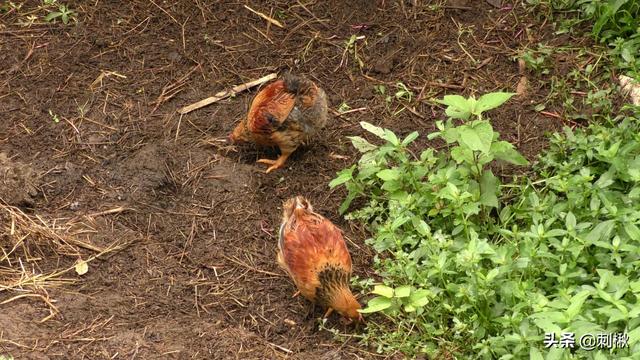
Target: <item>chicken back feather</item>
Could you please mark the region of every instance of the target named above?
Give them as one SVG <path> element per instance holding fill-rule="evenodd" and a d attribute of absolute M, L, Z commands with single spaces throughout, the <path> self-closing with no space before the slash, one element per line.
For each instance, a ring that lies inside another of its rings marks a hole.
<path fill-rule="evenodd" d="M 252 102 L 246 118 L 238 124 L 229 137 L 232 142 L 253 142 L 259 145 L 280 147 L 281 156 L 277 160 L 261 159 L 257 161 L 271 166 L 267 169 L 267 173 L 284 166 L 287 159 L 297 148 L 326 125 L 328 108 L 325 91 L 313 82 L 305 78 L 290 74 L 286 74 L 281 78 L 274 81 L 263 88 L 255 97 Z"/>
<path fill-rule="evenodd" d="M 349 288 L 349 284 L 352 271 L 352 261 L 340 229 L 321 215 L 314 212 L 310 203 L 302 195 L 285 201 L 282 223 L 280 228 L 278 246 L 278 263 L 290 276 L 300 292 L 304 297 L 328 310 L 327 314 L 334 310 L 350 320 L 361 321 L 362 317 L 358 311 L 361 307 Z"/>

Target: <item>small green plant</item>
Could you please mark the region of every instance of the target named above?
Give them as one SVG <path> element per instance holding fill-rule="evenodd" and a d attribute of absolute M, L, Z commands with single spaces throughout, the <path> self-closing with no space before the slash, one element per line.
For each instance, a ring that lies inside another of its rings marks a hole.
<path fill-rule="evenodd" d="M 74 11 L 68 9 L 66 5 L 59 5 L 58 11 L 51 11 L 45 16 L 44 20 L 47 22 L 55 22 L 59 18 L 66 25 L 71 21 L 76 21 L 76 15 Z"/>
<path fill-rule="evenodd" d="M 342 102 L 338 108 L 337 111 L 342 114 L 343 113 L 348 111 L 352 109 L 351 108 L 346 102 Z"/>
<path fill-rule="evenodd" d="M 424 306 L 428 304 L 433 295 L 427 289 L 416 289 L 411 286 L 406 285 L 393 288 L 382 285 L 376 285 L 370 293 L 380 295 L 368 301 L 367 307 L 360 312 L 365 313 L 370 313 L 384 311 L 394 315 L 401 309 L 408 313 L 413 312 L 420 315 L 424 310 Z"/>
<path fill-rule="evenodd" d="M 60 120 L 57 114 L 53 113 L 53 112 L 50 108 L 49 113 L 49 114 L 51 118 L 55 123 L 59 123 Z"/>
<path fill-rule="evenodd" d="M 358 53 L 358 40 L 366 39 L 364 36 L 360 36 L 353 34 L 349 39 L 345 41 L 345 45 L 341 61 L 339 66 L 342 66 L 345 62 L 347 58 L 347 54 L 351 54 L 353 58 L 358 65 L 360 69 L 364 68 L 364 63 Z"/>
<path fill-rule="evenodd" d="M 552 53 L 552 49 L 549 47 L 539 43 L 537 50 L 529 49 L 524 50 L 519 56 L 525 63 L 526 67 L 538 73 L 543 74 L 549 74 L 549 68 L 548 59 Z"/>
<path fill-rule="evenodd" d="M 10 355 L 4 355 L 0 354 L 0 360 L 14 360 L 14 358 Z"/>
<path fill-rule="evenodd" d="M 387 93 L 387 87 L 381 84 L 374 86 L 374 91 L 378 94 L 383 96 L 386 107 L 388 112 L 392 113 L 394 116 L 404 111 L 405 108 L 401 103 L 392 110 L 391 107 L 393 104 L 394 100 L 397 101 L 407 103 L 411 102 L 413 100 L 414 96 L 413 92 L 402 82 L 397 82 L 395 85 L 396 90 L 393 94 L 391 93 Z"/>
<path fill-rule="evenodd" d="M 21 9 L 23 5 L 22 3 L 18 4 L 15 3 L 11 1 L 7 1 L 0 5 L 0 13 L 4 13 L 8 12 L 12 10 L 16 11 Z"/>

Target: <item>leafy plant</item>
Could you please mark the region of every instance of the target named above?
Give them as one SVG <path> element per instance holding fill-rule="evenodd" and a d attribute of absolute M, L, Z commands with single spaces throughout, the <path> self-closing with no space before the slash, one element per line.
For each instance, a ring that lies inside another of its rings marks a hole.
<path fill-rule="evenodd" d="M 352 109 L 351 108 L 346 102 L 342 102 L 338 108 L 337 111 L 342 114 L 343 113 L 348 111 Z"/>
<path fill-rule="evenodd" d="M 484 114 L 508 100 L 511 94 L 496 93 L 482 96 L 478 99 L 449 96 L 441 100 L 449 117 L 430 138 L 444 140 L 450 147 L 443 151 L 426 149 L 418 154 L 408 148 L 418 135 L 415 131 L 402 139 L 389 130 L 363 123 L 362 127 L 383 142 L 379 146 L 361 137 L 350 137 L 352 143 L 362 154 L 358 163 L 340 172 L 329 186 L 344 186 L 348 192 L 340 210 L 346 212 L 355 198 L 364 199 L 364 205 L 348 214 L 346 218 L 367 224 L 372 235 L 366 242 L 375 249 L 374 267 L 385 283 L 374 286 L 372 298 L 363 312 L 384 314 L 393 323 L 370 321 L 361 341 L 376 345 L 379 351 L 400 351 L 408 355 L 425 353 L 437 359 L 445 352 L 464 358 L 593 358 L 629 358 L 640 350 L 640 284 L 637 280 L 640 269 L 640 129 L 640 121 L 632 117 L 610 120 L 617 126 L 593 125 L 585 130 L 569 131 L 553 136 L 550 148 L 534 167 L 537 180 L 522 178 L 504 185 L 490 170 L 496 159 L 522 165 L 527 162 L 508 142 L 500 141 Z M 574 332 L 577 339 L 585 333 L 628 333 L 629 347 L 588 352 L 574 348 L 574 355 L 560 348 L 545 348 L 542 339 L 548 333 Z"/>
<path fill-rule="evenodd" d="M 346 57 L 347 53 L 352 55 L 354 60 L 358 65 L 360 69 L 364 68 L 365 64 L 358 53 L 358 41 L 366 38 L 363 36 L 359 36 L 353 33 L 349 39 L 345 41 L 345 45 L 340 64 L 340 67 L 346 61 Z"/>
<path fill-rule="evenodd" d="M 55 22 L 59 17 L 66 26 L 70 21 L 76 21 L 76 16 L 75 12 L 67 8 L 67 6 L 62 4 L 58 6 L 58 11 L 51 11 L 45 16 L 44 20 L 47 22 Z"/>
<path fill-rule="evenodd" d="M 59 123 L 60 120 L 58 115 L 56 114 L 50 109 L 49 112 L 49 114 L 51 118 L 55 123 Z"/>
<path fill-rule="evenodd" d="M 527 49 L 521 52 L 519 56 L 525 63 L 526 67 L 538 73 L 543 74 L 549 74 L 549 69 L 548 58 L 552 53 L 552 49 L 549 47 L 539 43 L 537 50 L 531 49 Z"/>
<path fill-rule="evenodd" d="M 410 286 L 405 285 L 394 288 L 382 285 L 376 285 L 371 293 L 380 295 L 368 301 L 367 307 L 360 312 L 365 313 L 371 313 L 381 311 L 385 311 L 394 314 L 402 309 L 406 312 L 415 312 L 419 314 L 423 312 L 423 307 L 429 302 L 429 298 L 434 296 L 428 290 L 422 289 L 416 289 Z"/>
<path fill-rule="evenodd" d="M 387 95 L 387 90 L 386 86 L 382 85 L 376 85 L 373 90 L 384 97 L 385 103 L 388 111 L 392 113 L 394 116 L 405 110 L 403 105 L 399 105 L 395 110 L 391 111 L 391 106 L 394 101 L 405 102 L 407 103 L 412 101 L 414 97 L 413 93 L 405 84 L 401 82 L 397 82 L 395 85 L 396 91 L 393 93 L 389 92 Z"/>

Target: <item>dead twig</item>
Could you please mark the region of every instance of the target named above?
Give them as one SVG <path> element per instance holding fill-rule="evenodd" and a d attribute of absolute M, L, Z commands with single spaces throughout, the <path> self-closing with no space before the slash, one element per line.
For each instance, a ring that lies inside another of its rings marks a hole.
<path fill-rule="evenodd" d="M 272 73 L 263 77 L 234 87 L 230 90 L 227 90 L 216 93 L 215 95 L 199 101 L 190 105 L 184 107 L 177 110 L 179 114 L 185 114 L 195 110 L 219 101 L 226 98 L 230 96 L 234 96 L 239 93 L 274 79 L 277 77 L 277 73 Z"/>
<path fill-rule="evenodd" d="M 245 8 L 255 14 L 266 20 L 270 23 L 275 25 L 281 28 L 284 28 L 284 25 L 278 21 L 264 14 L 253 9 L 246 5 L 244 5 Z"/>

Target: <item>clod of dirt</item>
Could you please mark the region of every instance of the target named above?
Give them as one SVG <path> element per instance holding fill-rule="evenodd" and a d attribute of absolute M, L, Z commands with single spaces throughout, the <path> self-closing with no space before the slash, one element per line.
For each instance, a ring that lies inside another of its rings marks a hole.
<path fill-rule="evenodd" d="M 391 72 L 393 65 L 393 59 L 386 59 L 382 58 L 377 61 L 374 65 L 373 70 L 375 73 L 384 74 L 388 74 Z"/>
<path fill-rule="evenodd" d="M 131 193 L 136 197 L 149 191 L 156 190 L 170 183 L 166 171 L 168 160 L 168 154 L 165 148 L 156 144 L 150 144 L 141 148 L 131 157 L 126 161 L 120 174 L 122 178 L 129 181 L 131 188 Z"/>
<path fill-rule="evenodd" d="M 369 100 L 375 97 L 375 93 L 374 88 L 373 86 L 367 86 L 363 87 L 360 94 L 360 98 L 362 99 Z"/>
<path fill-rule="evenodd" d="M 34 203 L 34 199 L 38 193 L 36 181 L 37 177 L 33 170 L 30 166 L 9 159 L 5 153 L 0 153 L 0 199 L 10 205 L 21 207 L 31 207 Z"/>
<path fill-rule="evenodd" d="M 179 62 L 182 58 L 182 57 L 179 53 L 174 51 L 168 54 L 168 59 L 172 62 Z"/>
<path fill-rule="evenodd" d="M 446 6 L 456 9 L 463 9 L 468 8 L 472 5 L 470 0 L 448 0 L 446 4 Z"/>
<path fill-rule="evenodd" d="M 256 169 L 252 166 L 235 162 L 227 158 L 221 158 L 220 160 L 204 178 L 206 179 L 205 189 L 209 191 L 211 195 L 219 194 L 225 192 L 242 193 L 252 186 L 253 182 L 252 176 Z"/>

